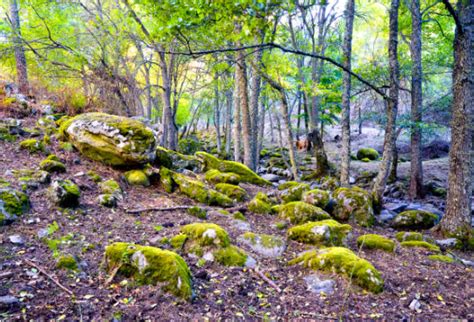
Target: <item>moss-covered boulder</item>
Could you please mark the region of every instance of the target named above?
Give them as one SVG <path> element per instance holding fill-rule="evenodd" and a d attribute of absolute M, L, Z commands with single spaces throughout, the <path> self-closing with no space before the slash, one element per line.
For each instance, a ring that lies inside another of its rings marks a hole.
<path fill-rule="evenodd" d="M 11 173 L 16 180 L 21 184 L 22 190 L 35 189 L 39 188 L 41 184 L 45 184 L 50 182 L 50 178 L 51 178 L 49 173 L 43 170 L 19 169 L 21 170 L 12 170 Z"/>
<path fill-rule="evenodd" d="M 191 137 L 187 138 L 181 139 L 178 142 L 178 151 L 186 155 L 192 155 L 196 152 L 203 149 L 202 148 L 203 146 L 199 139 L 195 137 Z"/>
<path fill-rule="evenodd" d="M 159 171 L 160 181 L 161 185 L 164 189 L 166 192 L 171 193 L 174 191 L 175 183 L 173 180 L 173 176 L 172 178 L 173 173 L 172 171 L 165 167 L 161 167 Z"/>
<path fill-rule="evenodd" d="M 374 293 L 379 293 L 383 291 L 384 281 L 379 271 L 368 261 L 359 257 L 349 249 L 342 247 L 330 247 L 322 249 L 312 250 L 304 253 L 290 262 L 290 264 L 296 264 L 300 263 L 304 266 L 316 270 L 320 270 L 334 272 L 342 274 L 351 279 L 354 283 L 367 290 Z"/>
<path fill-rule="evenodd" d="M 405 241 L 400 243 L 400 244 L 402 247 L 415 248 L 422 248 L 426 249 L 430 251 L 436 252 L 440 252 L 440 248 L 437 246 L 428 242 L 424 241 Z"/>
<path fill-rule="evenodd" d="M 271 185 L 270 182 L 262 178 L 246 166 L 238 162 L 224 160 L 217 158 L 210 154 L 205 152 L 200 151 L 195 154 L 198 159 L 202 162 L 206 170 L 216 169 L 222 172 L 227 172 L 234 173 L 239 175 L 242 182 L 246 182 L 255 184 L 260 185 Z"/>
<path fill-rule="evenodd" d="M 429 255 L 428 258 L 433 261 L 437 261 L 447 263 L 453 263 L 455 261 L 452 257 L 444 255 L 436 254 L 432 254 L 434 255 Z"/>
<path fill-rule="evenodd" d="M 357 242 L 358 247 L 360 247 L 366 249 L 378 249 L 390 252 L 393 252 L 395 248 L 395 242 L 390 239 L 380 235 L 374 234 L 367 234 L 358 237 Z"/>
<path fill-rule="evenodd" d="M 347 224 L 342 224 L 332 219 L 322 220 L 323 221 L 310 222 L 290 228 L 287 233 L 289 239 L 308 244 L 328 246 L 342 246 L 345 242 L 352 230 L 351 226 Z"/>
<path fill-rule="evenodd" d="M 267 195 L 263 193 L 258 193 L 247 205 L 248 210 L 256 214 L 268 214 L 272 213 L 272 207 L 270 203 L 270 201 Z"/>
<path fill-rule="evenodd" d="M 300 201 L 295 201 L 280 206 L 278 210 L 279 212 L 279 217 L 289 221 L 293 224 L 301 224 L 305 223 L 309 221 L 316 221 L 328 219 L 331 219 L 330 215 L 326 212 L 320 208 L 304 202 Z"/>
<path fill-rule="evenodd" d="M 176 246 L 179 245 L 179 248 L 186 252 L 202 258 L 207 261 L 216 261 L 225 266 L 242 266 L 246 265 L 248 257 L 244 251 L 231 244 L 228 234 L 223 228 L 218 225 L 210 223 L 194 223 L 181 227 L 181 233 L 173 238 L 170 242 Z"/>
<path fill-rule="evenodd" d="M 310 188 L 309 184 L 303 183 L 296 183 L 298 184 L 292 186 L 285 189 L 280 192 L 280 196 L 284 203 L 286 203 L 294 201 L 301 201 L 303 193 L 310 190 Z"/>
<path fill-rule="evenodd" d="M 336 219 L 343 221 L 352 220 L 361 226 L 368 227 L 372 226 L 375 222 L 372 197 L 371 197 L 370 193 L 365 190 L 358 187 L 348 188 L 343 187 L 335 190 L 333 194 L 334 204 L 333 214 Z"/>
<path fill-rule="evenodd" d="M 225 183 L 219 183 L 215 185 L 215 189 L 220 192 L 224 194 L 233 200 L 235 200 L 239 202 L 244 200 L 246 198 L 247 194 L 246 190 L 236 185 Z"/>
<path fill-rule="evenodd" d="M 218 206 L 227 207 L 231 206 L 234 202 L 229 197 L 215 190 L 206 187 L 204 183 L 181 174 L 173 172 L 172 175 L 173 182 L 176 184 L 181 192 L 191 198 L 199 202 L 204 203 L 210 205 L 214 205 Z"/>
<path fill-rule="evenodd" d="M 328 191 L 319 189 L 315 189 L 304 192 L 302 197 L 302 201 L 313 205 L 319 207 L 323 209 L 326 208 L 329 203 L 330 199 L 330 194 Z"/>
<path fill-rule="evenodd" d="M 395 237 L 399 242 L 408 241 L 422 241 L 424 238 L 422 234 L 418 232 L 399 232 L 397 233 L 396 233 Z"/>
<path fill-rule="evenodd" d="M 145 187 L 150 185 L 150 182 L 148 177 L 143 170 L 131 170 L 124 173 L 124 176 L 126 180 L 130 185 L 137 186 L 145 186 Z"/>
<path fill-rule="evenodd" d="M 219 170 L 215 169 L 211 169 L 205 173 L 205 177 L 206 181 L 207 181 L 214 184 L 222 183 L 237 184 L 240 182 L 240 176 L 234 173 L 229 172 L 225 173 L 219 171 Z"/>
<path fill-rule="evenodd" d="M 26 150 L 31 153 L 35 153 L 44 152 L 45 150 L 45 148 L 42 142 L 36 139 L 27 139 L 20 142 L 20 148 L 24 150 Z"/>
<path fill-rule="evenodd" d="M 54 155 L 49 155 L 46 159 L 42 160 L 39 165 L 41 170 L 47 171 L 47 172 L 51 173 L 58 172 L 56 173 L 61 173 L 66 172 L 66 166 Z"/>
<path fill-rule="evenodd" d="M 202 208 L 197 206 L 194 206 L 187 209 L 187 213 L 192 216 L 201 219 L 206 219 L 207 217 L 207 212 L 206 210 Z"/>
<path fill-rule="evenodd" d="M 254 252 L 264 257 L 272 258 L 279 257 L 282 255 L 286 248 L 286 242 L 281 237 L 272 235 L 262 234 L 258 234 L 251 232 L 246 232 L 238 237 L 238 241 L 242 244 L 247 246 Z"/>
<path fill-rule="evenodd" d="M 107 207 L 115 207 L 118 201 L 122 199 L 123 195 L 122 194 L 122 190 L 118 182 L 112 179 L 110 179 L 99 183 L 99 188 L 102 194 L 98 196 L 99 205 L 100 204 Z"/>
<path fill-rule="evenodd" d="M 434 226 L 438 219 L 437 215 L 427 211 L 419 210 L 409 210 L 400 213 L 394 217 L 391 223 L 391 226 L 398 229 L 428 229 Z"/>
<path fill-rule="evenodd" d="M 299 183 L 296 181 L 286 181 L 288 182 L 284 182 L 278 185 L 278 189 L 279 191 L 283 191 L 295 186 L 297 186 Z"/>
<path fill-rule="evenodd" d="M 140 284 L 160 285 L 164 291 L 187 300 L 191 299 L 193 294 L 191 273 L 186 263 L 181 256 L 173 252 L 154 247 L 118 242 L 107 246 L 105 250 L 105 257 L 107 269 L 110 272 L 117 270 L 117 274 L 128 278 L 132 278 Z"/>
<path fill-rule="evenodd" d="M 78 205 L 80 196 L 80 190 L 78 186 L 70 180 L 66 179 L 67 180 L 57 180 L 53 181 L 49 189 L 49 195 L 52 201 L 56 204 L 61 207 L 74 207 Z"/>
<path fill-rule="evenodd" d="M 357 155 L 357 159 L 359 160 L 368 159 L 369 161 L 372 160 L 376 160 L 379 158 L 379 154 L 375 149 L 371 148 L 362 148 L 358 150 Z"/>
<path fill-rule="evenodd" d="M 337 178 L 329 176 L 326 176 L 320 179 L 320 189 L 325 190 L 333 191 L 340 187 L 340 183 Z"/>
<path fill-rule="evenodd" d="M 113 166 L 128 166 L 132 165 L 145 164 L 154 160 L 156 143 L 153 131 L 140 122 L 136 120 L 124 117 L 100 113 L 84 113 L 63 122 L 59 129 L 60 136 L 70 142 L 83 154 L 91 159 Z"/>
<path fill-rule="evenodd" d="M 2 187 L 4 188 L 0 188 L 0 226 L 8 224 L 12 222 L 27 211 L 29 210 L 29 199 L 27 195 L 22 192 L 6 187 Z"/>
<path fill-rule="evenodd" d="M 178 152 L 171 150 L 165 148 L 157 145 L 156 150 L 156 156 L 155 163 L 159 165 L 176 171 L 181 172 L 186 169 L 194 172 L 199 171 L 201 165 L 199 161 L 196 157 L 182 154 Z"/>
<path fill-rule="evenodd" d="M 78 264 L 76 260 L 73 256 L 69 255 L 63 255 L 59 257 L 56 263 L 56 268 L 61 269 L 63 269 L 73 271 L 77 271 L 78 269 Z"/>

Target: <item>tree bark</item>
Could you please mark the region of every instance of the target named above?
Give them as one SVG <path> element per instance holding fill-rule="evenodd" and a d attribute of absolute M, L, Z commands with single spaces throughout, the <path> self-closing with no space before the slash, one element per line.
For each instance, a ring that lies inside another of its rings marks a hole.
<path fill-rule="evenodd" d="M 420 125 L 422 121 L 422 65 L 421 54 L 422 50 L 421 35 L 421 27 L 422 23 L 421 19 L 420 0 L 411 0 L 412 31 L 410 47 L 412 63 L 411 98 L 411 167 L 410 176 L 409 195 L 410 199 L 423 198 L 423 175 L 421 149 L 422 135 Z"/>
<path fill-rule="evenodd" d="M 260 49 L 255 55 L 254 60 L 254 64 L 252 64 L 252 76 L 250 89 L 251 93 L 250 98 L 250 111 L 251 133 L 251 155 L 252 169 L 256 169 L 257 165 L 258 141 L 259 110 L 259 99 L 261 87 L 261 76 L 256 69 L 261 65 L 261 62 L 263 53 Z"/>
<path fill-rule="evenodd" d="M 343 78 L 342 114 L 342 144 L 341 167 L 341 172 L 340 181 L 343 186 L 349 186 L 350 166 L 351 141 L 350 138 L 350 104 L 351 82 L 351 75 L 345 71 Z M 352 39 L 355 5 L 355 0 L 348 0 L 345 12 L 345 18 L 346 24 L 345 29 L 343 49 L 343 63 L 346 68 L 350 70 L 351 66 Z"/>
<path fill-rule="evenodd" d="M 225 121 L 226 125 L 226 130 L 225 134 L 226 142 L 225 148 L 226 156 L 230 156 L 231 154 L 232 132 L 232 97 L 233 93 L 231 88 L 228 88 L 225 93 L 226 101 L 226 117 Z"/>
<path fill-rule="evenodd" d="M 395 130 L 398 107 L 399 87 L 399 80 L 400 74 L 398 56 L 398 13 L 400 4 L 400 0 L 392 0 L 390 7 L 389 20 L 389 43 L 388 47 L 389 55 L 390 79 L 389 99 L 388 99 L 386 104 L 387 122 L 385 132 L 383 152 L 382 159 L 378 173 L 373 186 L 373 194 L 375 203 L 377 210 L 380 210 L 382 203 L 383 194 L 386 186 L 390 169 L 390 165 L 393 157 L 393 147 L 394 149 L 396 135 Z"/>
<path fill-rule="evenodd" d="M 221 153 L 222 151 L 221 135 L 220 128 L 220 115 L 219 94 L 219 85 L 218 80 L 219 80 L 217 72 L 216 71 L 214 79 L 215 83 L 214 86 L 215 86 L 214 90 L 215 102 L 214 119 L 214 123 L 216 130 L 216 137 L 217 149 L 218 153 Z"/>
<path fill-rule="evenodd" d="M 24 48 L 22 43 L 21 28 L 20 22 L 19 11 L 17 0 L 11 0 L 10 5 L 10 10 L 13 35 L 14 52 L 16 64 L 16 68 L 18 84 L 19 89 L 20 93 L 24 94 L 28 94 L 29 90 L 29 86 L 27 68 L 27 63 Z"/>
<path fill-rule="evenodd" d="M 451 129 L 451 146 L 449 154 L 449 169 L 447 197 L 445 214 L 441 220 L 438 227 L 444 234 L 465 240 L 471 236 L 471 228 L 470 224 L 472 189 L 472 174 L 474 162 L 473 142 L 474 128 L 474 70 L 473 66 L 474 54 L 474 0 L 458 0 L 457 21 L 454 43 L 453 95 Z"/>
<path fill-rule="evenodd" d="M 237 79 L 237 69 L 235 75 L 234 98 L 233 102 L 234 108 L 234 133 L 233 131 L 234 139 L 234 161 L 240 162 L 242 158 L 241 155 L 241 117 L 241 110 L 239 92 L 239 85 Z"/>

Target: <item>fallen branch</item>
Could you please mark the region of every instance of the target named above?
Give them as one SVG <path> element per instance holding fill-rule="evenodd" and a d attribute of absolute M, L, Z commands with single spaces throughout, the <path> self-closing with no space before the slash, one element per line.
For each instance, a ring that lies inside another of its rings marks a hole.
<path fill-rule="evenodd" d="M 252 270 L 261 278 L 271 286 L 279 293 L 283 292 L 282 291 L 276 284 L 261 272 L 256 268 Z"/>
<path fill-rule="evenodd" d="M 105 282 L 105 286 L 109 285 L 113 280 L 119 270 L 122 266 L 122 264 L 115 266 L 110 275 Z"/>
<path fill-rule="evenodd" d="M 9 278 L 13 276 L 13 273 L 10 271 L 6 271 L 8 272 L 0 273 L 0 279 L 7 278 Z"/>
<path fill-rule="evenodd" d="M 74 297 L 74 293 L 70 290 L 64 286 L 55 278 L 46 272 L 45 269 L 44 269 L 38 265 L 27 259 L 24 259 L 24 262 L 29 265 L 35 268 L 40 272 L 46 276 L 52 281 L 59 287 L 68 294 L 72 297 Z"/>
<path fill-rule="evenodd" d="M 144 212 L 154 211 L 158 212 L 162 212 L 178 210 L 186 210 L 194 207 L 196 206 L 174 206 L 172 207 L 153 207 L 134 209 L 125 209 L 125 212 L 131 214 L 138 214 Z M 247 207 L 243 206 L 237 206 L 229 208 L 222 208 L 226 210 L 230 212 L 235 211 L 240 211 L 245 212 L 247 209 Z M 216 210 L 220 210 L 221 208 L 206 207 L 199 207 L 202 209 L 209 211 Z"/>

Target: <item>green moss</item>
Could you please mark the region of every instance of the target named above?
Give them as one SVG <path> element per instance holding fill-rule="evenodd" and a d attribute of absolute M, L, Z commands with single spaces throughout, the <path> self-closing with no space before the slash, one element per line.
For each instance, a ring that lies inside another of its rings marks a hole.
<path fill-rule="evenodd" d="M 453 263 L 454 261 L 455 260 L 451 257 L 445 255 L 433 254 L 435 255 L 430 255 L 427 257 L 431 260 L 435 261 L 439 261 L 447 263 Z"/>
<path fill-rule="evenodd" d="M 223 215 L 228 216 L 230 215 L 230 212 L 226 210 L 222 209 L 221 209 L 217 211 L 219 212 L 219 213 Z"/>
<path fill-rule="evenodd" d="M 364 158 L 359 161 L 365 162 L 367 162 L 365 163 L 372 161 L 368 158 Z"/>
<path fill-rule="evenodd" d="M 246 166 L 238 162 L 222 160 L 217 158 L 212 155 L 205 152 L 200 151 L 195 154 L 198 159 L 202 161 L 206 169 L 216 169 L 222 172 L 227 172 L 234 173 L 239 175 L 242 182 L 246 182 L 253 183 L 259 185 L 271 185 L 270 182 L 262 178 L 255 173 Z"/>
<path fill-rule="evenodd" d="M 216 250 L 213 254 L 216 261 L 222 265 L 227 266 L 235 266 L 240 267 L 245 266 L 248 257 L 246 253 L 241 249 L 232 245 L 227 247 Z"/>
<path fill-rule="evenodd" d="M 419 229 L 428 229 L 434 226 L 438 218 L 435 214 L 426 211 L 420 210 L 410 210 L 397 214 L 399 215 L 395 216 L 392 222 L 391 226 L 398 229 L 402 228 Z"/>
<path fill-rule="evenodd" d="M 72 152 L 74 149 L 73 145 L 69 142 L 60 142 L 59 144 L 59 148 L 67 152 Z"/>
<path fill-rule="evenodd" d="M 250 201 L 247 205 L 248 210 L 256 214 L 270 214 L 272 210 L 271 205 L 265 201 L 262 200 L 256 197 Z"/>
<path fill-rule="evenodd" d="M 202 247 L 207 246 L 211 246 L 226 247 L 230 245 L 230 239 L 227 233 L 223 228 L 218 225 L 210 223 L 194 223 L 181 227 L 181 233 L 185 234 L 189 238 L 189 242 L 197 245 Z"/>
<path fill-rule="evenodd" d="M 352 230 L 351 226 L 347 224 L 341 224 L 336 221 L 331 219 L 314 222 L 310 222 L 290 228 L 287 233 L 289 239 L 308 244 L 330 246 L 342 246 L 348 235 Z"/>
<path fill-rule="evenodd" d="M 421 241 L 423 240 L 423 236 L 421 233 L 415 232 L 398 232 L 395 236 L 395 237 L 399 242 L 408 241 Z"/>
<path fill-rule="evenodd" d="M 304 192 L 302 197 L 302 201 L 324 209 L 328 205 L 330 200 L 330 196 L 329 192 L 324 190 L 318 189 L 314 189 L 309 191 Z"/>
<path fill-rule="evenodd" d="M 310 190 L 310 186 L 308 184 L 304 183 L 297 183 L 297 184 L 290 187 L 282 191 L 280 195 L 284 203 L 286 203 L 294 201 L 300 201 L 302 198 L 303 193 Z"/>
<path fill-rule="evenodd" d="M 181 174 L 177 173 L 172 173 L 173 180 L 178 186 L 180 191 L 189 197 L 197 201 L 210 205 L 215 205 L 225 207 L 231 206 L 233 203 L 232 199 L 221 193 L 212 189 L 207 188 L 202 182 L 195 180 Z"/>
<path fill-rule="evenodd" d="M 87 176 L 93 181 L 97 183 L 102 181 L 102 179 L 95 171 L 91 170 L 90 169 L 87 173 Z"/>
<path fill-rule="evenodd" d="M 375 149 L 371 148 L 362 148 L 358 150 L 357 155 L 357 159 L 362 160 L 366 158 L 370 160 L 376 160 L 379 158 L 379 154 Z"/>
<path fill-rule="evenodd" d="M 276 228 L 280 230 L 282 230 L 286 229 L 288 225 L 287 222 L 283 221 L 281 222 L 277 222 L 275 225 Z"/>
<path fill-rule="evenodd" d="M 278 190 L 282 191 L 299 185 L 299 183 L 295 181 L 288 181 L 283 183 L 278 186 Z"/>
<path fill-rule="evenodd" d="M 126 277 L 135 279 L 138 283 L 143 284 L 161 285 L 163 290 L 171 293 L 177 296 L 188 300 L 192 298 L 193 293 L 192 288 L 192 280 L 191 273 L 186 263 L 181 256 L 173 252 L 149 246 L 143 246 L 125 243 L 115 243 L 106 247 L 105 254 L 108 272 L 120 267 L 117 273 Z"/>
<path fill-rule="evenodd" d="M 7 188 L 0 188 L 0 226 L 4 225 L 9 223 L 24 213 L 29 210 L 30 205 L 29 200 L 27 195 L 19 191 L 13 189 Z"/>
<path fill-rule="evenodd" d="M 80 192 L 79 187 L 70 180 L 57 180 L 53 182 L 50 188 L 49 193 L 53 201 L 62 207 L 73 207 L 79 205 Z"/>
<path fill-rule="evenodd" d="M 74 271 L 78 270 L 78 266 L 76 261 L 74 257 L 70 255 L 62 255 L 64 256 L 60 256 L 56 264 L 56 267 L 59 269 L 65 269 Z"/>
<path fill-rule="evenodd" d="M 400 243 L 400 245 L 403 247 L 410 247 L 423 248 L 436 252 L 440 252 L 440 248 L 437 246 L 432 244 L 425 241 L 405 241 Z"/>
<path fill-rule="evenodd" d="M 202 149 L 202 143 L 198 140 L 194 138 L 187 138 L 183 139 L 178 140 L 178 150 L 179 152 L 187 155 L 191 155 L 198 151 Z"/>
<path fill-rule="evenodd" d="M 226 183 L 219 183 L 215 185 L 215 189 L 220 192 L 224 194 L 233 200 L 239 201 L 239 202 L 244 200 L 246 198 L 247 194 L 246 190 L 238 186 L 232 184 Z"/>
<path fill-rule="evenodd" d="M 379 293 L 383 291 L 384 281 L 379 271 L 375 269 L 371 263 L 359 257 L 350 250 L 343 247 L 330 247 L 317 250 L 312 250 L 304 253 L 289 263 L 292 264 L 302 263 L 306 267 L 317 270 L 329 271 L 342 274 L 351 279 L 354 283 L 371 292 L 375 293 Z"/>
<path fill-rule="evenodd" d="M 372 198 L 370 193 L 358 187 L 354 187 L 350 188 L 339 188 L 333 192 L 333 197 L 335 204 L 333 214 L 336 219 L 344 221 L 351 220 L 364 227 L 370 227 L 375 223 L 375 219 Z"/>
<path fill-rule="evenodd" d="M 194 206 L 188 209 L 187 210 L 188 214 L 192 216 L 196 217 L 200 219 L 206 219 L 207 217 L 207 212 L 206 210 L 201 208 L 197 206 Z"/>
<path fill-rule="evenodd" d="M 375 234 L 367 234 L 359 237 L 358 237 L 357 241 L 357 245 L 362 248 L 369 249 L 379 249 L 384 250 L 389 252 L 393 252 L 395 248 L 395 242 L 383 236 Z"/>
<path fill-rule="evenodd" d="M 115 195 L 111 194 L 100 194 L 98 197 L 98 201 L 100 205 L 107 207 L 112 208 L 117 206 L 117 198 Z"/>
<path fill-rule="evenodd" d="M 225 173 L 218 171 L 220 170 L 215 169 L 211 169 L 205 173 L 205 177 L 206 181 L 207 181 L 214 184 L 222 183 L 237 184 L 240 182 L 240 176 L 234 173 L 228 173 L 230 172 Z"/>
<path fill-rule="evenodd" d="M 280 206 L 279 213 L 280 218 L 285 219 L 289 221 L 293 224 L 302 224 L 309 221 L 314 221 L 327 219 L 331 219 L 330 215 L 326 212 L 320 208 L 301 201 L 295 201 Z"/>
<path fill-rule="evenodd" d="M 139 186 L 145 186 L 145 187 L 150 185 L 150 182 L 146 174 L 141 170 L 132 170 L 125 172 L 124 176 L 126 180 L 130 185 Z"/>
<path fill-rule="evenodd" d="M 160 182 L 162 186 L 166 192 L 171 193 L 174 191 L 175 182 L 173 180 L 172 175 L 172 171 L 165 167 L 161 167 L 159 172 L 160 178 Z"/>
<path fill-rule="evenodd" d="M 184 245 L 188 237 L 184 234 L 178 234 L 170 239 L 169 242 L 171 246 L 175 249 L 181 249 Z"/>
<path fill-rule="evenodd" d="M 237 212 L 233 213 L 233 218 L 237 220 L 245 221 L 248 219 L 239 211 L 235 211 Z"/>
<path fill-rule="evenodd" d="M 326 176 L 320 179 L 320 189 L 324 190 L 328 190 L 333 191 L 337 189 L 340 185 L 338 179 L 330 176 Z"/>
<path fill-rule="evenodd" d="M 61 173 L 66 172 L 66 168 L 64 164 L 62 162 L 50 159 L 44 159 L 46 160 L 42 160 L 39 165 L 41 169 L 50 173 L 57 172 L 57 173 Z"/>
<path fill-rule="evenodd" d="M 122 192 L 122 190 L 118 182 L 112 179 L 110 179 L 99 183 L 99 188 L 102 193 L 107 194 L 121 194 Z"/>
<path fill-rule="evenodd" d="M 27 139 L 20 142 L 20 148 L 28 151 L 31 153 L 35 153 L 42 152 L 46 149 L 45 148 L 42 142 L 35 139 Z"/>
<path fill-rule="evenodd" d="M 195 171 L 199 169 L 200 165 L 199 161 L 195 157 L 181 154 L 181 153 L 158 146 L 156 149 L 156 154 L 155 163 L 159 165 L 170 169 L 179 170 L 187 169 L 188 170 Z"/>

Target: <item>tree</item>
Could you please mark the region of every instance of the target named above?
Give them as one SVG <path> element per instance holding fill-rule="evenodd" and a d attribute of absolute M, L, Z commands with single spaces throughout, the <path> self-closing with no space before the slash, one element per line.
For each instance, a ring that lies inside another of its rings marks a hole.
<path fill-rule="evenodd" d="M 449 168 L 448 187 L 445 214 L 439 223 L 438 230 L 445 234 L 465 240 L 471 236 L 471 227 L 470 223 L 471 211 L 472 181 L 472 174 L 474 162 L 473 142 L 474 126 L 474 0 L 457 0 L 457 12 L 447 0 L 443 1 L 456 23 L 456 29 L 454 43 L 453 95 L 451 129 L 451 146 L 449 154 Z"/>
<path fill-rule="evenodd" d="M 350 104 L 351 82 L 351 75 L 345 71 L 343 78 L 342 111 L 342 145 L 341 168 L 341 172 L 340 181 L 342 185 L 349 186 L 350 161 L 351 145 L 350 134 Z M 345 22 L 346 20 L 345 28 L 343 50 L 343 62 L 345 67 L 350 70 L 351 66 L 352 39 L 355 5 L 355 0 L 348 0 L 345 11 Z"/>
<path fill-rule="evenodd" d="M 10 5 L 11 23 L 13 35 L 13 40 L 15 57 L 16 65 L 17 76 L 19 89 L 21 93 L 27 94 L 29 90 L 29 86 L 27 68 L 27 63 L 26 59 L 25 52 L 22 41 L 21 29 L 19 11 L 17 0 L 11 0 Z"/>
<path fill-rule="evenodd" d="M 421 151 L 421 146 L 422 140 L 421 136 L 422 108 L 422 65 L 421 54 L 422 50 L 421 35 L 422 20 L 420 8 L 420 0 L 411 0 L 412 31 L 410 47 L 412 62 L 411 95 L 411 165 L 410 178 L 409 195 L 411 199 L 419 198 L 423 198 L 423 175 Z"/>
<path fill-rule="evenodd" d="M 373 188 L 373 195 L 378 209 L 382 202 L 382 198 L 386 185 L 390 169 L 390 165 L 393 157 L 393 149 L 395 148 L 396 132 L 396 121 L 398 109 L 399 87 L 399 80 L 400 74 L 398 56 L 398 13 L 400 4 L 400 0 L 392 0 L 391 2 L 389 16 L 389 43 L 388 48 L 389 56 L 390 78 L 389 98 L 386 101 L 386 107 L 387 121 L 385 131 L 382 161 L 381 160 L 379 171 L 375 180 Z"/>

